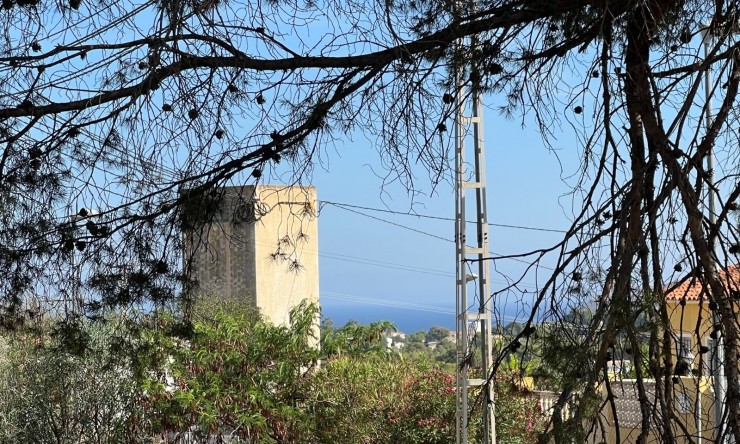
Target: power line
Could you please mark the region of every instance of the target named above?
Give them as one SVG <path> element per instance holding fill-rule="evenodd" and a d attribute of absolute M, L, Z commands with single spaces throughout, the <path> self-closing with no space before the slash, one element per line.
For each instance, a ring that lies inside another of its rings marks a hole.
<path fill-rule="evenodd" d="M 350 302 L 384 306 L 388 307 L 408 309 L 419 311 L 431 312 L 443 314 L 448 314 L 454 316 L 455 310 L 451 308 L 406 302 L 360 296 L 356 295 L 326 291 L 322 291 L 321 294 L 322 298 L 336 299 Z"/>
<path fill-rule="evenodd" d="M 351 208 L 363 210 L 380 212 L 397 215 L 410 216 L 427 219 L 434 220 L 449 221 L 454 222 L 454 218 L 407 212 L 402 212 L 379 208 L 368 207 L 344 203 L 321 200 L 320 203 L 326 204 L 345 209 Z M 535 231 L 561 233 L 567 233 L 567 230 L 562 230 L 546 228 L 517 225 L 510 224 L 492 223 L 488 222 L 488 226 L 495 227 L 517 229 Z M 471 221 L 465 221 L 468 223 L 474 223 Z"/>
<path fill-rule="evenodd" d="M 362 210 L 379 212 L 396 215 L 409 216 L 426 219 L 454 222 L 453 218 L 431 215 L 407 212 L 401 212 L 392 210 L 324 200 L 318 200 L 319 205 L 326 204 L 382 222 L 427 236 L 448 242 L 454 243 L 453 240 L 417 229 L 401 224 L 376 217 L 356 210 Z M 516 229 L 542 232 L 567 233 L 567 231 L 555 229 L 508 224 L 495 223 L 489 222 L 488 225 L 494 227 Z M 158 165 L 163 176 L 169 176 L 170 180 L 175 180 L 177 176 L 176 170 L 167 168 L 163 165 Z M 465 221 L 468 223 L 474 223 L 471 221 Z M 118 152 L 123 152 L 119 148 Z"/>
<path fill-rule="evenodd" d="M 397 215 L 412 216 L 434 220 L 449 221 L 454 221 L 454 219 L 438 216 L 399 212 L 395 211 L 338 202 L 319 200 L 319 204 L 325 204 L 378 221 L 423 235 L 450 243 L 455 243 L 451 239 L 391 221 L 367 214 L 356 210 L 361 209 L 369 211 L 374 211 Z M 399 264 L 381 265 L 382 261 L 347 256 L 346 261 L 362 263 L 363 260 L 379 262 L 372 265 L 389 268 L 405 269 L 403 270 L 429 274 L 446 276 L 452 274 L 440 270 L 422 269 L 422 267 L 416 267 Z M 566 233 L 562 230 L 558 230 L 534 227 L 489 223 L 489 226 L 503 227 L 527 230 L 556 232 L 561 233 Z M 176 179 L 177 172 L 160 164 L 160 173 L 164 176 L 168 176 L 172 180 Z M 505 258 L 518 262 L 529 265 L 528 261 L 516 258 Z M 540 268 L 552 270 L 554 269 L 539 264 Z M 333 258 L 326 254 L 319 254 L 333 259 L 342 260 L 338 258 Z M 123 154 L 121 148 L 111 147 Z M 500 254 L 491 252 L 492 255 L 502 256 Z M 89 153 L 92 148 L 85 146 Z M 92 132 L 89 136 L 93 137 Z"/>
<path fill-rule="evenodd" d="M 296 251 L 318 256 L 324 258 L 346 262 L 379 267 L 397 270 L 447 277 L 455 277 L 455 273 L 450 272 L 443 270 L 398 263 L 391 262 L 363 257 L 353 256 L 311 248 L 302 248 Z M 265 241 L 256 241 L 259 245 L 270 247 L 276 245 Z"/>
<path fill-rule="evenodd" d="M 413 266 L 376 260 L 367 258 L 362 258 L 326 252 L 328 253 L 319 253 L 320 257 L 358 264 L 369 265 L 397 270 L 413 272 L 446 277 L 455 277 L 455 273 L 434 269 Z"/>
<path fill-rule="evenodd" d="M 427 232 L 400 224 L 367 214 L 348 207 L 357 207 L 357 206 L 332 203 L 327 201 L 320 201 L 327 204 L 333 205 L 337 208 L 363 216 L 378 221 L 408 230 L 420 234 L 447 242 L 454 243 L 452 240 Z M 507 259 L 522 263 L 527 265 L 531 265 L 531 263 L 525 260 L 512 257 L 506 257 L 498 253 L 493 252 L 489 252 L 491 256 L 489 259 Z M 554 269 L 540 264 L 538 267 L 554 271 Z M 410 213 L 399 213 L 403 215 L 414 215 Z M 374 210 L 371 207 L 370 210 Z M 494 256 L 499 256 L 498 258 Z"/>
<path fill-rule="evenodd" d="M 341 206 L 336 207 L 346 211 L 361 215 L 375 220 L 420 234 L 434 238 L 447 242 L 454 243 L 454 241 L 450 239 L 427 232 L 410 227 L 390 221 L 355 210 L 347 207 Z M 327 203 L 329 202 L 324 201 L 320 202 Z"/>
<path fill-rule="evenodd" d="M 449 272 L 442 270 L 414 266 L 390 262 L 380 261 L 374 259 L 353 257 L 334 253 L 317 253 L 320 257 L 365 265 L 369 265 L 396 270 L 412 272 L 452 278 L 456 277 L 455 273 Z M 498 284 L 520 288 L 528 289 L 531 291 L 537 291 L 537 286 L 530 284 L 516 284 L 510 281 L 502 279 L 495 279 L 491 278 L 490 281 Z"/>

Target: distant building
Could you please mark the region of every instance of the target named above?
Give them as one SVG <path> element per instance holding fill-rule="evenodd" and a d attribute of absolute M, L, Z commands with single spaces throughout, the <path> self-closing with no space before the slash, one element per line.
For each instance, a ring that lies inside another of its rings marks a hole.
<path fill-rule="evenodd" d="M 387 348 L 394 348 L 400 351 L 405 345 L 406 334 L 403 332 L 397 332 L 389 331 L 384 333 Z"/>
<path fill-rule="evenodd" d="M 186 233 L 186 254 L 192 259 L 193 275 L 197 283 L 196 296 L 210 293 L 231 300 L 242 300 L 259 308 L 262 315 L 277 325 L 288 323 L 290 310 L 304 300 L 319 303 L 317 204 L 315 187 L 263 186 L 226 187 L 210 223 L 201 232 Z"/>

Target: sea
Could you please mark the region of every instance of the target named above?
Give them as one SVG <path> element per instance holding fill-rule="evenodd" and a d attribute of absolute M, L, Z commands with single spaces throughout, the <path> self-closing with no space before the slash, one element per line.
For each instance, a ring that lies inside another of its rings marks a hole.
<path fill-rule="evenodd" d="M 352 320 L 360 323 L 367 324 L 382 320 L 392 321 L 399 331 L 407 333 L 412 333 L 420 331 L 428 331 L 430 327 L 435 326 L 445 327 L 451 330 L 455 330 L 455 313 L 444 313 L 421 311 L 415 309 L 370 305 L 362 305 L 356 304 L 352 305 L 323 303 L 322 308 L 322 318 L 331 318 L 335 326 L 341 326 Z"/>

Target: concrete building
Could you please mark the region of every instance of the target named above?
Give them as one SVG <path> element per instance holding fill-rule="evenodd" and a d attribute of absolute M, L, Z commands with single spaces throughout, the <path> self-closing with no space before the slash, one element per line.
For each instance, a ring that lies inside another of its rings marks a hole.
<path fill-rule="evenodd" d="M 242 300 L 259 308 L 262 315 L 276 324 L 287 324 L 290 310 L 304 300 L 319 303 L 317 204 L 315 187 L 265 186 L 226 187 L 210 223 L 199 233 L 186 234 L 188 254 L 191 258 L 194 276 L 197 282 L 196 297 L 208 294 L 233 300 Z"/>

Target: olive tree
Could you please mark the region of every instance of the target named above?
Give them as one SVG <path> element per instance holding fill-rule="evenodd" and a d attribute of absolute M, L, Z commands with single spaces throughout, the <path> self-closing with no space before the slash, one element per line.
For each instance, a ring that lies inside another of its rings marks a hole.
<path fill-rule="evenodd" d="M 132 367 L 126 359 L 110 353 L 112 330 L 95 325 L 86 327 L 87 347 L 82 353 L 75 353 L 64 347 L 59 335 L 47 329 L 44 334 L 17 333 L 3 339 L 0 373 L 0 443 L 43 443 L 56 444 L 85 442 L 98 444 L 145 441 L 146 436 L 139 433 L 135 424 L 141 410 L 138 404 L 139 390 L 133 378 Z"/>

